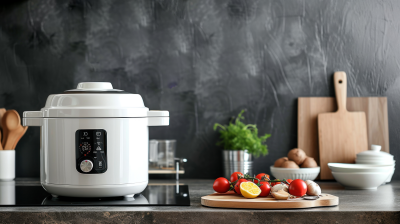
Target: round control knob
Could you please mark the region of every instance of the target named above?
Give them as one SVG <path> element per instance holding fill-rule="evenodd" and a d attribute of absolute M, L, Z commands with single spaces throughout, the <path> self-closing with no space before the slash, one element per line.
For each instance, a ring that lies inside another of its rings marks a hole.
<path fill-rule="evenodd" d="M 93 165 L 92 161 L 88 160 L 83 160 L 80 165 L 80 169 L 84 172 L 86 173 L 91 171 L 93 169 Z"/>

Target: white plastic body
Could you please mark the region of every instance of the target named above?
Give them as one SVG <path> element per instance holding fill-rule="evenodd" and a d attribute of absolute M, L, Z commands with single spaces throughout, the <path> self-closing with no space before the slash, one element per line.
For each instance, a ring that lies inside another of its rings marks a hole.
<path fill-rule="evenodd" d="M 42 118 L 40 155 L 41 161 L 41 185 L 50 193 L 56 195 L 75 197 L 109 197 L 130 195 L 142 192 L 148 184 L 148 118 Z M 85 174 L 79 173 L 76 169 L 76 157 L 75 132 L 80 129 L 104 129 L 107 133 L 107 164 L 108 168 L 106 172 L 101 174 Z"/>
<path fill-rule="evenodd" d="M 41 157 L 41 184 L 50 193 L 55 196 L 88 197 L 107 197 L 132 195 L 142 192 L 148 184 L 148 126 L 169 126 L 169 111 L 150 111 L 144 104 L 140 94 L 118 93 L 122 90 L 114 90 L 110 82 L 87 82 L 79 83 L 77 89 L 71 90 L 67 93 L 50 95 L 47 99 L 45 107 L 38 111 L 24 111 L 23 120 L 23 126 L 41 126 L 41 144 L 40 149 Z M 104 129 L 107 133 L 107 171 L 100 174 L 79 173 L 76 169 L 76 145 L 75 132 L 82 129 Z"/>
<path fill-rule="evenodd" d="M 0 150 L 0 180 L 6 180 L 6 181 L 15 179 L 15 150 Z"/>

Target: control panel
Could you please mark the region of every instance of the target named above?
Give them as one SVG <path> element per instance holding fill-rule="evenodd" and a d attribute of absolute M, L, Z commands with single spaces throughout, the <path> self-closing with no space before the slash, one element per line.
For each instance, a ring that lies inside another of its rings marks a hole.
<path fill-rule="evenodd" d="M 100 129 L 92 129 L 88 130 L 77 130 L 75 135 L 76 139 L 76 168 L 78 172 L 85 174 L 97 174 L 106 172 L 107 168 L 107 131 Z"/>

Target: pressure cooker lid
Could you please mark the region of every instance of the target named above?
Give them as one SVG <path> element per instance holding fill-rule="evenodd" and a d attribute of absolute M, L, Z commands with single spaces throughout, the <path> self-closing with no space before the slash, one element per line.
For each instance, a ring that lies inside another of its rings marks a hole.
<path fill-rule="evenodd" d="M 123 91 L 124 90 L 113 89 L 112 84 L 108 82 L 83 82 L 78 84 L 77 89 L 68 90 L 63 93 L 50 95 L 47 100 L 44 108 L 40 109 L 43 117 L 123 117 L 147 117 L 149 109 L 144 105 L 142 97 L 138 94 L 134 94 Z M 169 116 L 169 114 L 160 114 L 160 116 Z"/>

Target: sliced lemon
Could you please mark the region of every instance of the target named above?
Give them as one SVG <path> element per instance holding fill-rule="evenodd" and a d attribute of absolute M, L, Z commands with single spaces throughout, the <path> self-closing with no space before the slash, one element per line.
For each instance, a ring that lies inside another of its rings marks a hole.
<path fill-rule="evenodd" d="M 240 188 L 241 194 L 246 198 L 255 198 L 260 195 L 261 191 L 261 190 L 255 183 L 251 182 L 243 182 L 242 184 L 241 182 Z"/>

